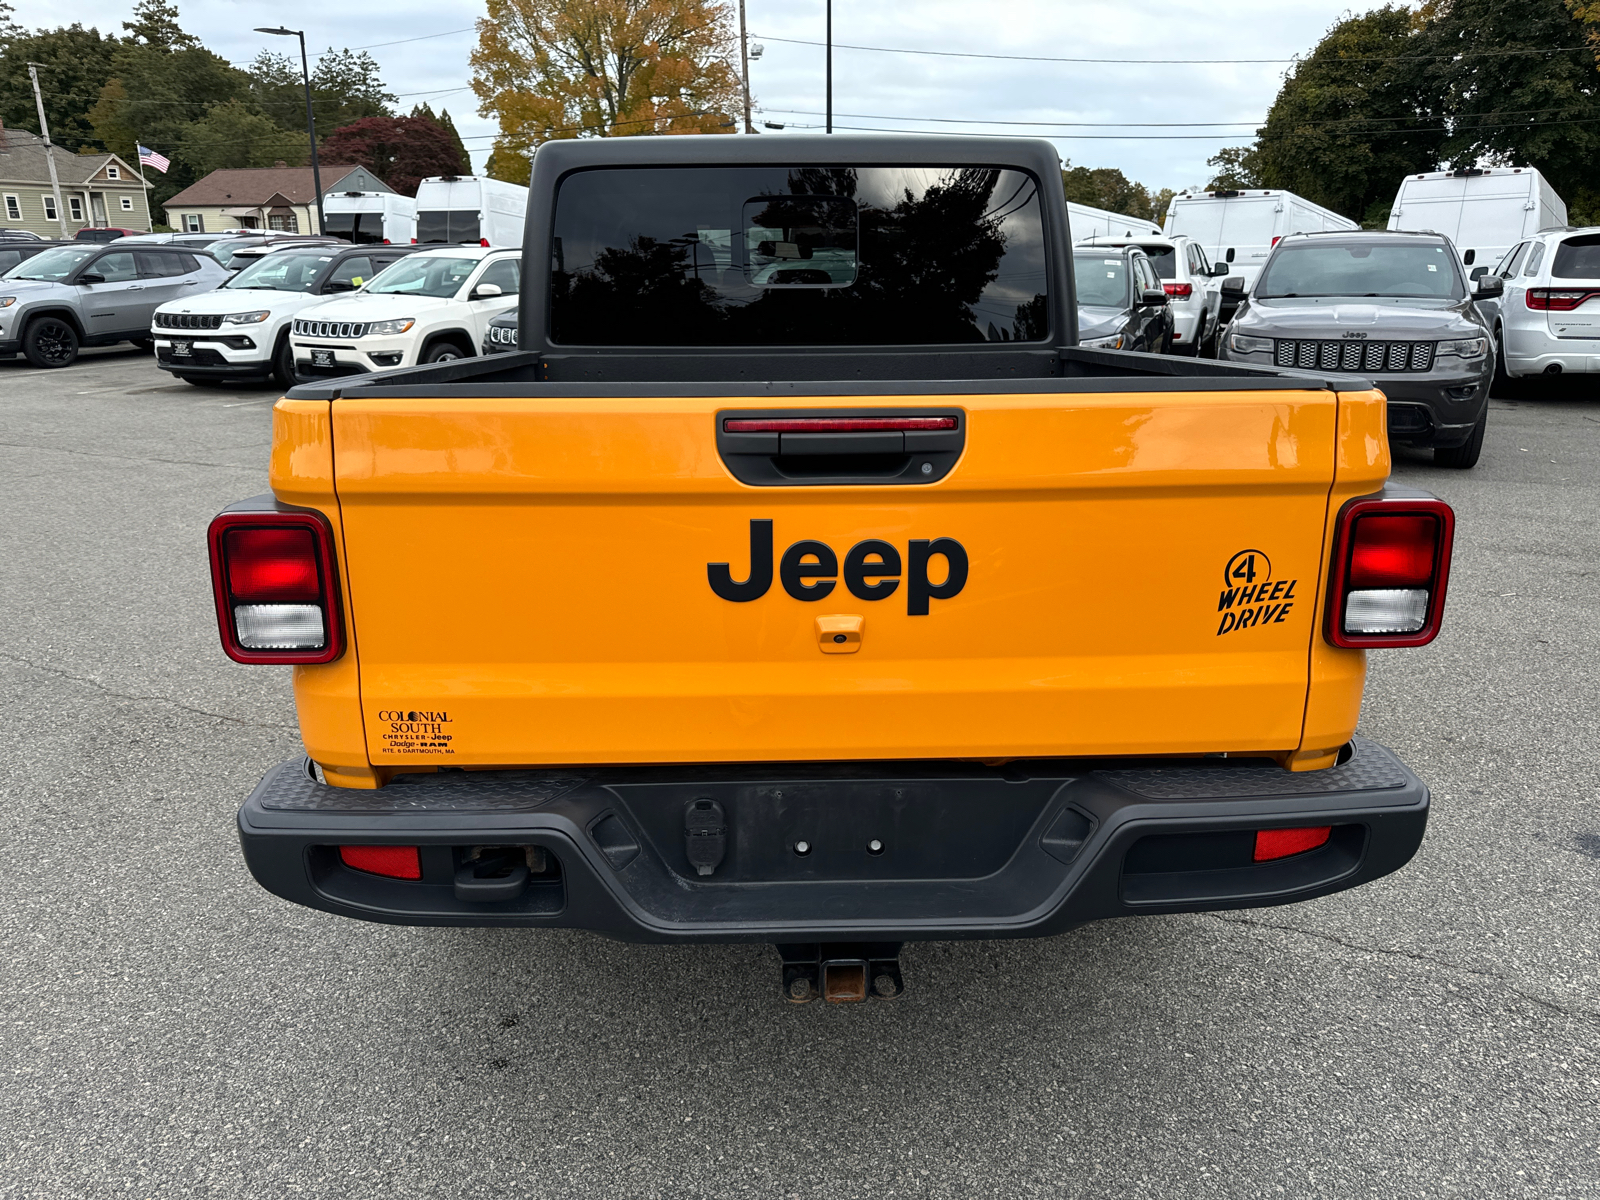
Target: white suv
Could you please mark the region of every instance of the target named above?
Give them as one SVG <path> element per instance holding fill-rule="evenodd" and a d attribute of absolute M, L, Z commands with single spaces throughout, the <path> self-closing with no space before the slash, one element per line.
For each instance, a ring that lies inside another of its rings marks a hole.
<path fill-rule="evenodd" d="M 154 310 L 152 329 L 157 366 L 188 382 L 203 385 L 227 379 L 269 377 L 286 389 L 296 382 L 289 337 L 291 319 L 334 294 L 353 292 L 393 263 L 414 252 L 410 246 L 309 245 L 290 243 L 254 258 L 217 290 L 164 303 Z"/>
<path fill-rule="evenodd" d="M 1514 378 L 1542 374 L 1600 372 L 1600 227 L 1544 231 L 1518 243 L 1486 275 L 1503 281 L 1503 292 L 1482 295 L 1484 280 L 1480 280 L 1475 302 L 1496 340 L 1497 374 Z"/>
<path fill-rule="evenodd" d="M 458 246 L 414 253 L 353 295 L 320 304 L 296 316 L 291 337 L 296 372 L 302 380 L 343 376 L 477 356 L 490 320 L 518 304 L 521 251 Z"/>
<path fill-rule="evenodd" d="M 1152 235 L 1128 237 L 1101 236 L 1081 240 L 1076 244 L 1081 247 L 1136 247 L 1144 251 L 1162 280 L 1174 321 L 1172 353 L 1194 356 L 1205 354 L 1215 357 L 1221 302 L 1220 286 L 1212 281 L 1228 271 L 1224 264 L 1212 265 L 1198 242 L 1187 236 Z"/>

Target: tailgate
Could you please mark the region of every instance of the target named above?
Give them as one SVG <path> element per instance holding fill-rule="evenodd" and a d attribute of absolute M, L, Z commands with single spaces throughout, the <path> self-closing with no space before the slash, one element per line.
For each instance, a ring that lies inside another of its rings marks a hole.
<path fill-rule="evenodd" d="M 772 408 L 739 398 L 340 399 L 333 404 L 336 473 L 367 742 L 373 763 L 496 764 L 1051 756 L 1289 749 L 1300 742 L 1326 511 L 1334 467 L 1336 395 L 1326 391 L 951 395 L 893 398 L 904 414 L 956 414 L 959 438 L 927 484 L 793 482 L 754 455 L 734 478 L 717 435 L 729 415 Z M 863 411 L 860 400 L 795 399 L 795 410 Z M 761 555 L 771 540 L 771 581 L 762 589 Z"/>

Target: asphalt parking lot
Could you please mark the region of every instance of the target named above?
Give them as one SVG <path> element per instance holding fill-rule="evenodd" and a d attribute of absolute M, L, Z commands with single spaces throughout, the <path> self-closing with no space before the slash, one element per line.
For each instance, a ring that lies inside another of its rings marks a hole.
<path fill-rule="evenodd" d="M 203 542 L 206 521 L 226 503 L 264 490 L 272 389 L 186 386 L 124 347 L 51 373 L 0 361 L 0 693 L 10 749 L 0 762 L 0 1055 L 0 1197 L 1026 1196 L 1115 1197 L 1596 1196 L 1600 1182 L 1600 388 L 1531 386 L 1494 402 L 1481 465 L 1463 473 L 1402 455 L 1395 475 L 1455 504 L 1460 527 L 1445 631 L 1430 648 L 1374 655 L 1362 732 L 1394 747 L 1435 790 L 1432 824 L 1421 854 L 1406 870 L 1365 888 L 1294 907 L 1102 923 L 1048 941 L 908 946 L 903 1000 L 848 1008 L 783 1005 L 770 949 L 629 947 L 578 933 L 390 928 L 288 906 L 256 887 L 238 858 L 235 807 L 270 764 L 300 753 L 287 672 L 232 665 L 218 649 Z"/>

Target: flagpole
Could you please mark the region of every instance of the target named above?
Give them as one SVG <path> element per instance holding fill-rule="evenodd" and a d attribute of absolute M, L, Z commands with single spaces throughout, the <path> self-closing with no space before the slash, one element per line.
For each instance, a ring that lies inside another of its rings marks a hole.
<path fill-rule="evenodd" d="M 136 164 L 146 204 L 147 225 L 152 227 L 145 232 L 153 233 L 154 222 L 149 198 L 150 193 L 143 169 L 143 157 L 140 151 L 142 147 L 142 141 L 136 137 L 135 154 Z"/>

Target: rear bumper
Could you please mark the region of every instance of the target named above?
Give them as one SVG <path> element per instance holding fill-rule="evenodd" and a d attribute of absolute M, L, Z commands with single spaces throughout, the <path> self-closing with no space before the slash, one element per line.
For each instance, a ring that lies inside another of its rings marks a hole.
<path fill-rule="evenodd" d="M 892 941 L 1050 935 L 1105 917 L 1228 909 L 1294 902 L 1359 885 L 1403 867 L 1421 844 L 1429 809 L 1429 791 L 1390 751 L 1357 738 L 1343 763 L 1320 772 L 1290 773 L 1270 763 L 1214 760 L 1126 764 L 1028 763 L 993 769 L 966 763 L 748 764 L 739 767 L 440 773 L 399 777 L 378 792 L 338 789 L 315 783 L 299 759 L 269 771 L 238 814 L 243 855 L 259 883 L 284 899 L 340 915 L 398 924 L 577 927 L 630 941 L 775 942 Z M 550 864 L 515 896 L 496 900 L 461 899 L 455 874 L 478 846 L 531 846 L 529 861 Z M 716 801 L 726 818 L 726 852 L 710 877 L 697 875 L 685 851 L 684 810 L 699 797 Z M 423 878 L 412 883 L 345 867 L 336 847 L 351 844 L 418 845 Z M 1325 846 L 1271 862 L 1253 862 L 1256 830 L 1300 826 L 1333 826 Z"/>

